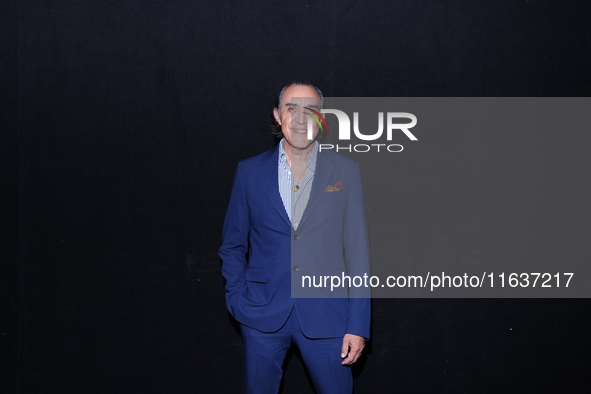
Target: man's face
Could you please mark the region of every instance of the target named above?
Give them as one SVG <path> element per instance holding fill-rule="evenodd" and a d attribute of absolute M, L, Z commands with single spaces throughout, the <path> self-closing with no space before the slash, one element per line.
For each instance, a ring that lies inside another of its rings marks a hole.
<path fill-rule="evenodd" d="M 310 108 L 320 112 L 320 99 L 316 90 L 312 86 L 298 85 L 291 85 L 284 91 L 279 108 L 274 110 L 274 115 L 276 120 L 281 127 L 282 133 L 287 143 L 293 148 L 302 150 L 308 148 L 315 140 L 319 130 L 318 125 L 315 121 L 312 121 L 313 138 L 308 140 L 308 119 L 312 119 L 304 113 L 311 113 Z"/>

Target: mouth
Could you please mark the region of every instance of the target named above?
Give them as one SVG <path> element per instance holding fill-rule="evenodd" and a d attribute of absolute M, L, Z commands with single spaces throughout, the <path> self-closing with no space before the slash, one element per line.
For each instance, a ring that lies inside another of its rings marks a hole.
<path fill-rule="evenodd" d="M 307 129 L 298 129 L 292 128 L 291 130 L 299 134 L 305 134 L 307 133 Z"/>

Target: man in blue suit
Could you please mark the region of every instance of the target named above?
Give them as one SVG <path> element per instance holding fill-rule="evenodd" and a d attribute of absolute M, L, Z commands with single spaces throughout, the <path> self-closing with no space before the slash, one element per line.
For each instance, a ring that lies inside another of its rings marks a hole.
<path fill-rule="evenodd" d="M 228 309 L 240 324 L 244 346 L 245 384 L 247 393 L 277 393 L 282 377 L 282 365 L 291 342 L 297 344 L 318 393 L 352 393 L 352 376 L 349 366 L 358 360 L 369 336 L 370 318 L 370 302 L 367 289 L 352 286 L 336 289 L 314 288 L 311 297 L 301 293 L 305 288 L 303 278 L 326 276 L 351 277 L 369 274 L 369 253 L 359 167 L 357 163 L 331 151 L 321 150 L 318 142 L 319 124 L 311 121 L 313 139 L 308 136 L 308 120 L 311 115 L 319 112 L 322 104 L 322 93 L 315 86 L 304 83 L 295 83 L 284 87 L 273 113 L 283 137 L 276 148 L 239 163 L 224 225 L 222 245 L 219 252 L 223 262 L 222 271 L 226 281 L 226 300 Z"/>

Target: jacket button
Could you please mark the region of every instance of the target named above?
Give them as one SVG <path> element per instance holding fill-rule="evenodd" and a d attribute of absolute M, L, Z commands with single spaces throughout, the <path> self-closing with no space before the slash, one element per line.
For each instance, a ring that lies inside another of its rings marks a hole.
<path fill-rule="evenodd" d="M 297 272 L 299 269 L 299 268 L 297 265 L 293 267 L 293 270 Z"/>
<path fill-rule="evenodd" d="M 296 240 L 300 239 L 300 237 L 297 233 L 295 236 L 294 234 L 294 239 Z"/>

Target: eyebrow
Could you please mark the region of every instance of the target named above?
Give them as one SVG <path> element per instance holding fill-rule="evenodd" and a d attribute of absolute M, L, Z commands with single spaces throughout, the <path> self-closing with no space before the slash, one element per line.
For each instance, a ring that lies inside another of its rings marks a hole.
<path fill-rule="evenodd" d="M 311 109 L 320 110 L 320 107 L 315 105 L 310 105 L 303 108 L 306 109 Z"/>

